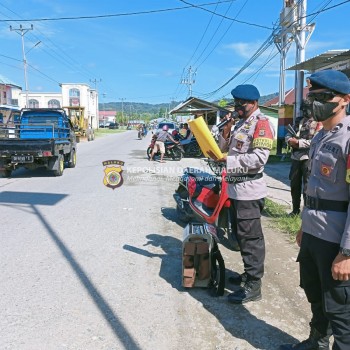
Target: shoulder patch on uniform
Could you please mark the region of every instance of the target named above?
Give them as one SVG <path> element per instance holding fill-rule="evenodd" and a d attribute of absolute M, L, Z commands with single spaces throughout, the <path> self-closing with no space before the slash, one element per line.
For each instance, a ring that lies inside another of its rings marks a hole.
<path fill-rule="evenodd" d="M 259 119 L 256 125 L 255 131 L 253 137 L 253 148 L 261 148 L 272 149 L 273 143 L 273 136 L 270 125 L 269 121 L 266 119 Z"/>

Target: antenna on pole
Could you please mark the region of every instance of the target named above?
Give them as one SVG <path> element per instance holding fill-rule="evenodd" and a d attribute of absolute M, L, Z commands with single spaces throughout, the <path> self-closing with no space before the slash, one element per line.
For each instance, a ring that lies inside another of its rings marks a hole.
<path fill-rule="evenodd" d="M 194 77 L 195 79 L 196 73 L 196 71 L 193 71 L 191 65 L 188 70 L 187 76 L 188 77 L 181 80 L 181 84 L 184 84 L 188 86 L 189 92 L 189 97 L 192 97 L 192 86 L 195 82 Z"/>
<path fill-rule="evenodd" d="M 91 80 L 93 79 L 90 79 L 90 83 L 91 81 L 94 85 L 95 90 L 97 90 L 97 84 L 103 81 L 102 80 L 102 79 L 97 80 L 96 77 L 95 79 Z"/>

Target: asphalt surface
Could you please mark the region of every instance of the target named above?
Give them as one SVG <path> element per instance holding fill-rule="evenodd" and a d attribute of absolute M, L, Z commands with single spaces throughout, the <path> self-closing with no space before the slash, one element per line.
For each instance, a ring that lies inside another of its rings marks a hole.
<path fill-rule="evenodd" d="M 135 130 L 79 144 L 76 169 L 65 169 L 63 177 L 55 177 L 43 170 L 16 170 L 11 179 L 0 179 L 0 213 L 1 220 L 0 243 L 0 350 L 46 350 L 185 349 L 224 350 L 277 349 L 279 344 L 299 340 L 308 335 L 309 307 L 303 292 L 298 286 L 297 247 L 289 241 L 287 236 L 271 227 L 267 218 L 262 218 L 267 247 L 266 272 L 263 282 L 263 300 L 243 305 L 228 305 L 226 298 L 232 288 L 226 284 L 225 296 L 216 298 L 209 295 L 207 290 L 202 288 L 184 289 L 181 284 L 181 258 L 183 226 L 178 220 L 172 195 L 177 185 L 177 177 L 185 166 L 206 167 L 202 160 L 184 159 L 179 162 L 168 161 L 163 164 L 148 161 L 144 155 L 151 136 L 139 141 Z M 288 172 L 288 165 L 267 166 L 266 172 L 270 198 L 277 198 L 283 202 L 290 200 L 285 177 Z M 105 167 L 101 162 L 114 159 L 124 161 L 122 186 L 113 190 L 103 185 Z M 226 248 L 224 239 L 219 247 L 225 259 L 227 277 L 232 271 L 243 272 L 240 254 Z"/>

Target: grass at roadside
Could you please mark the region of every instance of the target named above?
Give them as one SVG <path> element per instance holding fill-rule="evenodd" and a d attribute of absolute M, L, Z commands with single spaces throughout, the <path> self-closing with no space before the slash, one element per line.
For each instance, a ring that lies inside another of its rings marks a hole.
<path fill-rule="evenodd" d="M 288 233 L 289 237 L 291 241 L 295 241 L 296 234 L 300 228 L 301 224 L 301 220 L 300 216 L 289 217 L 286 211 L 286 207 L 266 198 L 264 211 L 265 215 L 271 218 L 271 226 L 281 231 Z"/>
<path fill-rule="evenodd" d="M 123 129 L 114 129 L 100 128 L 97 130 L 95 130 L 95 136 L 98 137 L 105 136 L 110 134 L 121 133 L 119 132 L 124 132 L 127 130 Z"/>
<path fill-rule="evenodd" d="M 285 148 L 282 149 L 282 154 L 278 155 L 276 154 L 277 152 L 277 140 L 274 140 L 273 142 L 273 146 L 270 152 L 268 163 L 269 163 L 290 162 L 291 160 L 290 156 L 290 152 Z"/>

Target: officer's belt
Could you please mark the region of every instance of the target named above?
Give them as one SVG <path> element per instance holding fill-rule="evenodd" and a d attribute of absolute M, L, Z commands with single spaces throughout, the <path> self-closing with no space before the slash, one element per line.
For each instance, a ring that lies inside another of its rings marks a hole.
<path fill-rule="evenodd" d="M 317 210 L 324 210 L 340 212 L 347 212 L 349 203 L 350 202 L 344 201 L 328 200 L 315 197 L 307 196 L 306 194 L 305 201 L 305 206 L 310 209 Z"/>
<path fill-rule="evenodd" d="M 226 177 L 225 179 L 227 183 L 235 184 L 258 179 L 262 178 L 263 174 L 261 173 L 257 173 L 259 174 L 245 174 L 240 176 L 226 175 Z"/>

